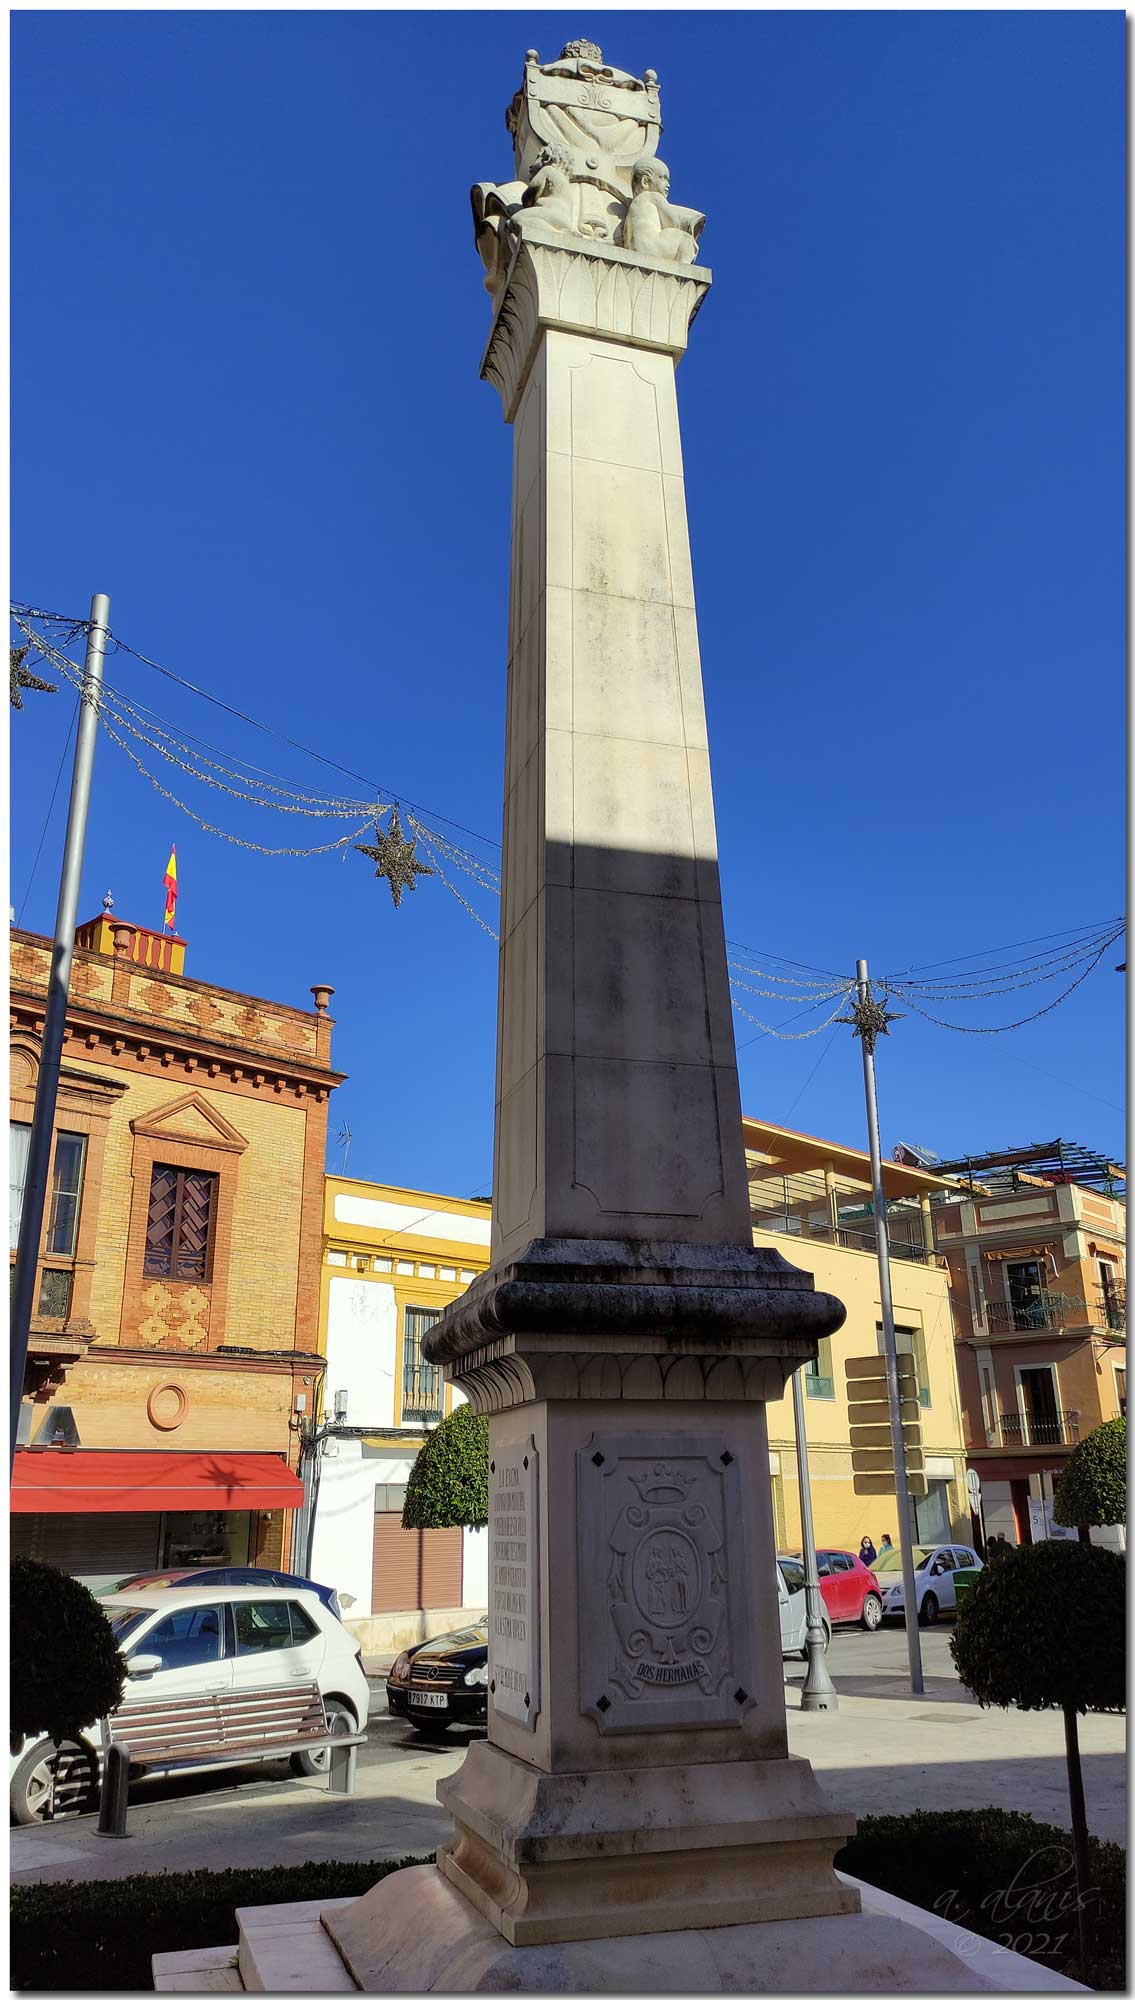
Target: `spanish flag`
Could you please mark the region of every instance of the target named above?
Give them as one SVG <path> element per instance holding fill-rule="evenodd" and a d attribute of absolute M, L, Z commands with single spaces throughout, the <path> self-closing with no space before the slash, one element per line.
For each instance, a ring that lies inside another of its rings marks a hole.
<path fill-rule="evenodd" d="M 165 911 L 163 928 L 174 929 L 176 904 L 178 891 L 176 855 L 176 846 L 173 845 L 163 880 L 166 893 Z"/>

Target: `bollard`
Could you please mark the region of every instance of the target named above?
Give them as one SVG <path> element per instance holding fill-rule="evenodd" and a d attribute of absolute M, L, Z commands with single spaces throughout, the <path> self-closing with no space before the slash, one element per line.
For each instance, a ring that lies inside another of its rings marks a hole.
<path fill-rule="evenodd" d="M 128 1838 L 126 1827 L 130 1770 L 130 1751 L 113 1743 L 107 1750 L 100 1794 L 98 1834 L 118 1838 Z"/>
<path fill-rule="evenodd" d="M 331 1748 L 329 1754 L 329 1791 L 343 1795 L 352 1795 L 355 1790 L 356 1779 L 357 1745 L 353 1744 Z"/>

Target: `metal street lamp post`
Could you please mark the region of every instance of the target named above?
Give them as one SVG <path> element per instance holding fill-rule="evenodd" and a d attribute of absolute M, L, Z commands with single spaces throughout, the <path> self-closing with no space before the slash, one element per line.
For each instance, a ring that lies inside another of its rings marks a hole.
<path fill-rule="evenodd" d="M 806 1711 L 829 1711 L 838 1709 L 838 1696 L 826 1666 L 826 1651 L 817 1565 L 805 1422 L 804 1396 L 800 1368 L 792 1376 L 795 1435 L 801 1515 L 805 1590 L 807 1671 L 801 1698 L 801 1708 Z"/>

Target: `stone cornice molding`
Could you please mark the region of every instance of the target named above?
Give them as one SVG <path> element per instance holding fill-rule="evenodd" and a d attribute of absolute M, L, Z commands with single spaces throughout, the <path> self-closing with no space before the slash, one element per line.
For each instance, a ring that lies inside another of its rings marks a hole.
<path fill-rule="evenodd" d="M 816 1354 L 818 1340 L 841 1326 L 846 1310 L 833 1296 L 815 1291 L 812 1274 L 793 1268 L 777 1251 L 722 1245 L 543 1239 L 530 1243 L 519 1256 L 483 1274 L 423 1338 L 423 1356 L 434 1364 L 445 1364 L 476 1410 L 486 1412 L 540 1400 L 765 1400 L 778 1398 L 791 1371 Z"/>
<path fill-rule="evenodd" d="M 82 1043 L 91 1061 L 141 1064 L 154 1073 L 166 1073 L 174 1065 L 181 1065 L 188 1075 L 200 1070 L 203 1081 L 221 1079 L 249 1090 L 270 1086 L 275 1094 L 290 1093 L 298 1100 L 309 1095 L 321 1103 L 345 1080 L 345 1073 L 319 1067 L 305 1059 L 291 1060 L 250 1044 L 223 1043 L 180 1023 L 173 1030 L 156 1019 L 143 1025 L 135 1018 L 70 1001 L 63 1045 L 74 1054 Z M 43 1033 L 44 1007 L 42 999 L 13 993 L 9 1016 L 12 1030 L 39 1043 Z"/>
<path fill-rule="evenodd" d="M 670 353 L 676 362 L 685 351 L 690 326 L 713 279 L 709 270 L 648 258 L 607 243 L 593 242 L 529 224 L 517 245 L 500 293 L 479 373 L 500 391 L 505 420 L 512 423 L 543 332 L 550 328 L 611 339 L 622 344 Z"/>

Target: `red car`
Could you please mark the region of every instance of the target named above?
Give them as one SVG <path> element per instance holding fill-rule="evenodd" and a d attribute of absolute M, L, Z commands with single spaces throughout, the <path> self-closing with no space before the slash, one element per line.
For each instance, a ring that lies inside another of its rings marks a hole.
<path fill-rule="evenodd" d="M 882 1593 L 874 1573 L 857 1556 L 846 1551 L 817 1549 L 817 1566 L 821 1595 L 832 1625 L 859 1623 L 868 1631 L 879 1629 L 883 1614 Z"/>

